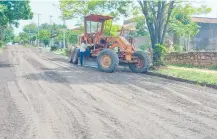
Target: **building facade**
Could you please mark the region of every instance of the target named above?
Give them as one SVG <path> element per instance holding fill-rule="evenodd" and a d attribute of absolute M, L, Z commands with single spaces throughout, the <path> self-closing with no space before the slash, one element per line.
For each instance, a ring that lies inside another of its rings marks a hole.
<path fill-rule="evenodd" d="M 213 18 L 197 17 L 192 17 L 192 20 L 197 23 L 200 27 L 199 31 L 197 35 L 191 38 L 189 36 L 181 37 L 178 38 L 179 40 L 179 45 L 180 45 L 184 47 L 186 51 L 217 51 L 217 18 Z M 124 21 L 124 27 L 129 30 L 131 30 L 127 32 L 127 30 L 125 36 L 129 35 L 130 31 L 136 31 L 136 24 L 132 21 L 134 20 L 130 19 Z M 135 43 L 137 48 L 145 44 L 150 44 L 150 40 L 149 37 L 135 37 Z M 172 38 L 176 38 L 177 39 L 177 36 L 172 35 L 165 37 L 167 38 L 166 42 L 168 42 L 168 40 L 171 44 L 175 44 L 174 40 L 176 40 Z"/>

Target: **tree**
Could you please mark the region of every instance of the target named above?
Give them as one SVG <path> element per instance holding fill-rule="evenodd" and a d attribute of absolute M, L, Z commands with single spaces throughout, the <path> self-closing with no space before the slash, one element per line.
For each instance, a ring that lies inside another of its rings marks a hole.
<path fill-rule="evenodd" d="M 127 16 L 128 12 L 130 8 L 130 3 L 132 3 L 131 1 L 127 1 L 123 0 L 119 1 L 113 1 L 91 0 L 80 0 L 82 1 L 74 0 L 60 0 L 60 7 L 62 11 L 64 18 L 76 18 L 78 21 L 78 16 L 80 20 L 79 21 L 82 21 L 85 16 L 89 14 L 104 14 L 111 15 L 115 17 L 118 17 L 119 15 L 123 15 Z"/>
<path fill-rule="evenodd" d="M 41 24 L 39 28 L 41 30 L 51 30 L 51 25 L 47 23 L 43 23 L 45 24 Z"/>
<path fill-rule="evenodd" d="M 112 24 L 112 22 L 113 21 L 110 20 L 106 21 L 104 29 L 104 35 L 110 36 L 114 36 L 118 35 L 119 31 L 120 33 L 121 27 L 122 26 Z"/>
<path fill-rule="evenodd" d="M 0 25 L 3 26 L 1 25 L 6 25 L 8 23 L 8 19 L 6 15 L 7 9 L 8 8 L 4 5 L 0 3 L 0 21 L 1 21 Z"/>
<path fill-rule="evenodd" d="M 21 1 L 8 0 L 6 1 L 0 1 L 0 5 L 1 5 L 0 7 L 3 7 L 4 10 L 2 16 L 6 17 L 4 19 L 5 22 L 1 22 L 1 25 L 6 25 L 8 23 L 18 25 L 18 20 L 24 20 L 31 19 L 33 15 L 33 12 L 32 14 L 30 6 L 29 4 L 29 0 Z"/>
<path fill-rule="evenodd" d="M 193 7 L 190 3 L 188 3 L 184 5 L 182 4 L 178 4 L 174 9 L 171 15 L 171 19 L 168 26 L 169 32 L 173 33 L 178 36 L 184 36 L 186 35 L 191 36 L 191 37 L 196 35 L 199 31 L 199 27 L 196 23 L 192 21 L 192 15 L 196 15 L 205 14 L 209 13 L 211 10 L 211 8 L 209 8 L 205 5 L 202 5 L 198 8 Z"/>
<path fill-rule="evenodd" d="M 32 24 L 29 24 L 25 26 L 24 25 L 23 31 L 30 34 L 37 34 L 37 25 L 34 23 L 30 23 Z"/>
<path fill-rule="evenodd" d="M 19 33 L 19 42 L 23 44 L 24 44 L 28 43 L 29 39 L 29 35 L 27 33 L 23 32 Z"/>
<path fill-rule="evenodd" d="M 34 23 L 30 23 L 32 24 L 29 24 L 25 26 L 24 25 L 23 31 L 29 35 L 29 40 L 32 44 L 36 39 L 37 33 L 37 25 Z"/>
<path fill-rule="evenodd" d="M 40 30 L 38 38 L 39 38 L 39 40 L 43 42 L 45 46 L 49 44 L 50 38 L 50 31 L 48 30 L 42 29 L 44 30 Z"/>
<path fill-rule="evenodd" d="M 146 25 L 147 24 L 143 24 L 147 21 L 145 21 L 145 17 L 144 16 L 140 16 L 136 15 L 139 13 L 136 13 L 132 15 L 134 16 L 131 20 L 132 23 L 133 21 L 136 25 L 136 30 L 134 34 L 133 35 L 134 37 L 143 36 L 148 36 L 149 34 L 148 29 Z"/>
<path fill-rule="evenodd" d="M 69 43 L 75 45 L 78 43 L 78 35 L 82 33 L 81 31 L 67 30 L 66 34 L 66 38 Z"/>
<path fill-rule="evenodd" d="M 3 39 L 5 28 L 9 25 L 7 24 L 15 25 L 17 28 L 18 24 L 18 20 L 22 20 L 31 19 L 33 15 L 33 12 L 32 14 L 31 9 L 29 4 L 29 0 L 22 1 L 6 0 L 2 1 L 0 1 L 0 40 L 4 40 Z"/>
<path fill-rule="evenodd" d="M 50 26 L 50 30 L 53 42 L 52 40 L 52 42 L 57 43 L 63 42 L 63 37 L 64 31 L 67 27 L 64 25 L 54 24 Z M 66 42 L 67 44 L 67 41 Z"/>
<path fill-rule="evenodd" d="M 201 13 L 208 12 L 211 10 L 205 6 L 201 6 L 200 8 L 195 9 L 189 4 L 185 4 L 184 8 L 180 3 L 183 1 L 177 1 L 176 4 L 174 0 L 163 1 L 161 0 L 149 1 L 141 0 L 137 0 L 139 4 L 143 14 L 146 20 L 146 25 L 147 25 L 151 41 L 153 50 L 153 59 L 154 63 L 158 63 L 161 58 L 162 53 L 158 53 L 158 49 L 162 48 L 164 39 L 167 31 L 168 25 L 169 25 L 170 30 L 171 30 L 177 33 L 183 34 L 190 33 L 191 35 L 195 35 L 198 31 L 198 27 L 195 23 L 191 22 L 191 15 L 197 13 Z"/>
<path fill-rule="evenodd" d="M 170 18 L 170 17 L 175 5 L 173 0 L 165 1 L 160 0 L 154 1 L 152 1 L 138 0 L 139 5 L 141 6 L 142 12 L 144 14 L 149 32 L 150 37 L 152 45 L 152 48 L 156 50 L 157 46 L 156 44 L 163 44 L 163 42 L 167 28 Z M 159 58 L 160 60 L 161 55 L 158 54 L 160 53 L 155 53 L 156 51 L 154 50 L 153 56 L 153 60 L 154 64 L 156 62 L 158 63 Z"/>
<path fill-rule="evenodd" d="M 16 43 L 20 43 L 20 36 L 18 35 L 19 36 L 15 36 L 13 42 Z"/>
<path fill-rule="evenodd" d="M 23 32 L 27 34 L 28 34 L 29 38 L 28 36 L 28 40 L 31 44 L 32 43 L 36 40 L 37 36 L 40 38 L 38 39 L 44 43 L 44 45 L 48 45 L 51 39 L 51 38 L 55 38 L 54 40 L 58 41 L 62 41 L 63 35 L 62 36 L 63 32 L 63 29 L 67 28 L 66 27 L 65 25 L 61 25 L 55 24 L 51 25 L 46 23 L 40 25 L 39 28 L 40 29 L 39 36 L 38 36 L 37 32 L 38 34 L 38 29 L 36 24 L 34 23 L 30 23 L 32 24 L 29 24 L 25 26 L 24 25 Z"/>
<path fill-rule="evenodd" d="M 12 27 L 7 27 L 5 30 L 4 37 L 4 41 L 5 43 L 12 42 L 14 38 L 14 32 Z"/>

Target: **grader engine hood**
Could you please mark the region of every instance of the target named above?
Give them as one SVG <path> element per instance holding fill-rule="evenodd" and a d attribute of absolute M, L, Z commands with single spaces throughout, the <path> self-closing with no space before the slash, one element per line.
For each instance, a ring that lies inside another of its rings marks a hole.
<path fill-rule="evenodd" d="M 108 41 L 112 43 L 112 44 L 111 48 L 116 47 L 118 46 L 124 50 L 124 51 L 129 52 L 131 53 L 135 51 L 135 49 L 127 40 L 127 39 L 121 36 L 116 36 L 118 37 L 108 37 Z"/>

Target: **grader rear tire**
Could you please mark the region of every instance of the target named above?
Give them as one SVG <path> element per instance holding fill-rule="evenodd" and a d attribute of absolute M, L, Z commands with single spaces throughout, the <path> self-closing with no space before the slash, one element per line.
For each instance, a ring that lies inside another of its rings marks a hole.
<path fill-rule="evenodd" d="M 75 50 L 75 48 L 71 48 L 69 51 L 68 58 L 68 62 L 71 63 L 72 63 L 72 56 Z"/>
<path fill-rule="evenodd" d="M 146 73 L 148 71 L 149 65 L 149 61 L 148 56 L 147 54 L 143 52 L 138 51 L 136 52 L 132 55 L 138 58 L 137 61 L 137 63 L 129 64 L 129 68 L 132 72 L 139 73 Z"/>
<path fill-rule="evenodd" d="M 97 61 L 98 67 L 101 71 L 110 73 L 115 71 L 118 66 L 119 62 L 119 60 L 118 56 L 113 50 L 109 49 L 105 49 L 103 50 L 99 53 L 99 54 L 97 58 Z"/>

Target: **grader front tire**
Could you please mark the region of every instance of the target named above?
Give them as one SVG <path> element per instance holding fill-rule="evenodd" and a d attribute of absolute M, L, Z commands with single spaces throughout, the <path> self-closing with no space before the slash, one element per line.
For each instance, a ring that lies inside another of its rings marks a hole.
<path fill-rule="evenodd" d="M 113 50 L 109 49 L 105 49 L 103 50 L 99 53 L 99 54 L 97 58 L 97 61 L 98 67 L 101 71 L 110 73 L 115 71 L 118 66 L 119 62 L 119 60 L 118 56 Z"/>

